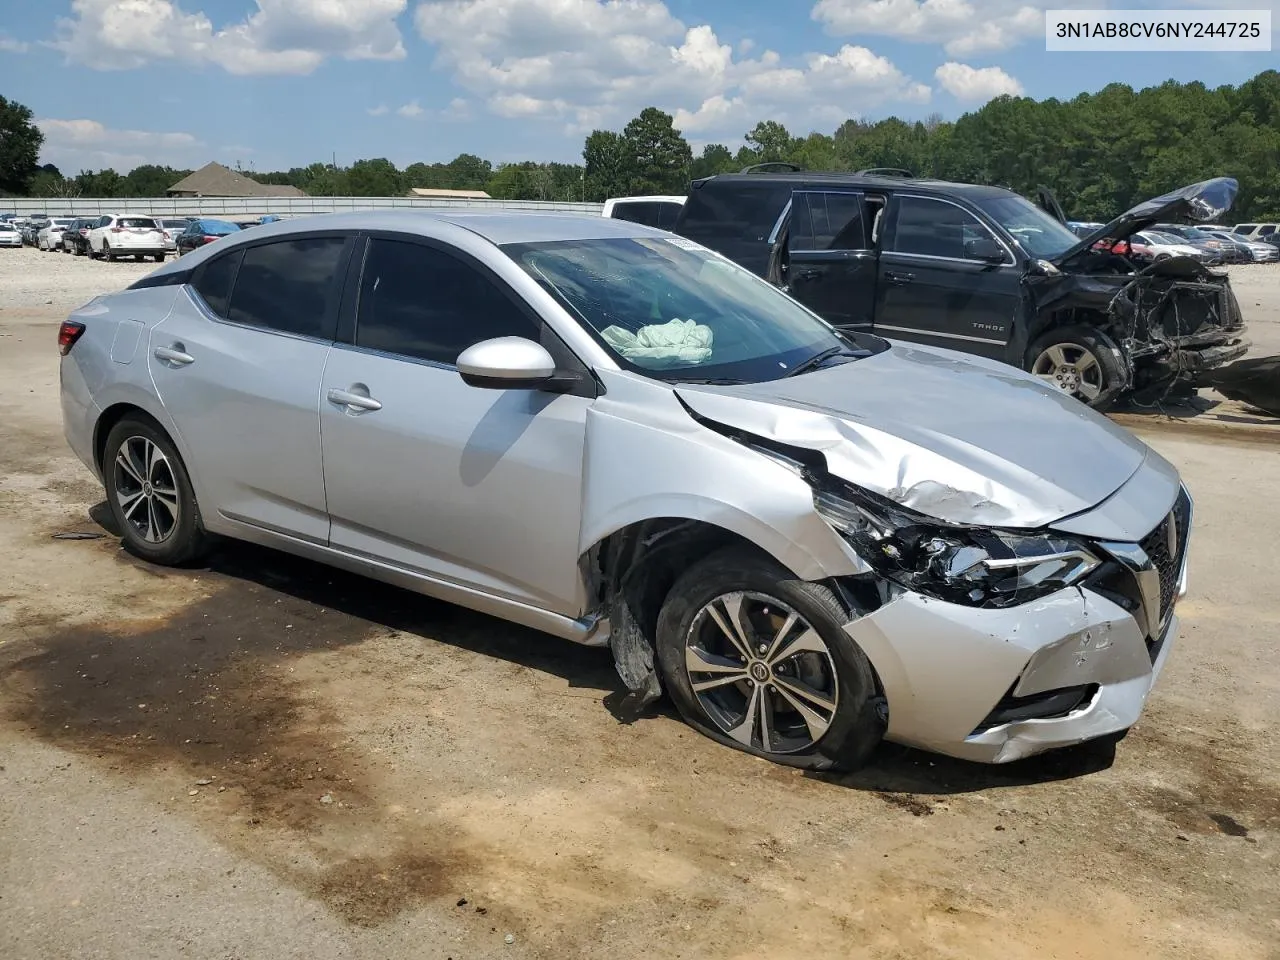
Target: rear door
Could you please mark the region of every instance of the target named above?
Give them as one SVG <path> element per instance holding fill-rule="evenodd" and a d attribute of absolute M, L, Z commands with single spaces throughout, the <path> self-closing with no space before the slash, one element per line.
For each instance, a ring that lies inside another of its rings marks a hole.
<path fill-rule="evenodd" d="M 877 259 L 870 242 L 865 199 L 862 193 L 850 191 L 798 191 L 793 194 L 787 236 L 788 264 L 786 282 L 793 296 L 835 326 L 847 329 L 867 329 L 872 326 L 876 283 Z"/>
<path fill-rule="evenodd" d="M 322 470 L 319 419 L 321 376 L 333 341 L 347 257 L 354 241 L 337 233 L 285 239 L 234 249 L 199 266 L 169 315 L 151 331 L 148 362 L 156 388 L 184 443 L 205 512 L 322 544 L 327 542 L 329 527 Z"/>
<path fill-rule="evenodd" d="M 887 336 L 952 348 L 1004 360 L 1022 300 L 1021 270 L 1010 247 L 972 212 L 947 199 L 895 193 L 889 200 L 885 235 L 881 249 L 876 290 L 875 331 Z M 974 241 L 994 242 L 1004 255 L 1000 263 L 981 260 L 971 255 Z"/>

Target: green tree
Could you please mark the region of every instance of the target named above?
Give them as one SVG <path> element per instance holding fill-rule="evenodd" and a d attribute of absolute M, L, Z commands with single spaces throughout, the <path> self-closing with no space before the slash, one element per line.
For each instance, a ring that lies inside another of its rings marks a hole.
<path fill-rule="evenodd" d="M 695 180 L 718 174 L 736 171 L 740 167 L 735 162 L 733 155 L 727 147 L 718 143 L 712 143 L 704 146 L 703 150 L 699 157 L 693 160 L 691 167 L 690 178 Z"/>
<path fill-rule="evenodd" d="M 595 130 L 586 139 L 583 152 L 587 198 L 594 201 L 602 201 L 609 198 L 624 195 L 630 192 L 635 164 L 635 157 L 624 137 L 614 131 Z"/>
<path fill-rule="evenodd" d="M 647 107 L 625 126 L 622 136 L 633 164 L 632 192 L 640 194 L 683 193 L 688 181 L 692 158 L 691 149 L 679 131 L 674 128 L 672 116 L 654 107 Z"/>
<path fill-rule="evenodd" d="M 39 167 L 38 161 L 40 149 L 44 141 L 43 133 L 34 125 L 32 112 L 28 107 L 0 96 L 0 193 L 21 194 L 27 191 Z"/>
<path fill-rule="evenodd" d="M 756 157 L 755 163 L 789 161 L 795 141 L 785 127 L 776 120 L 760 121 L 744 138 Z"/>
<path fill-rule="evenodd" d="M 402 175 L 392 162 L 384 158 L 358 160 L 343 172 L 346 188 L 351 196 L 376 197 L 392 197 L 401 195 L 404 191 Z"/>

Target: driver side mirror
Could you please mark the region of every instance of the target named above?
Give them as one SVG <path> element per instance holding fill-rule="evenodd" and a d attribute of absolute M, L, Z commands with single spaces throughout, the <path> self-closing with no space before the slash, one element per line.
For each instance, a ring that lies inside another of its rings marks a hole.
<path fill-rule="evenodd" d="M 473 387 L 496 389 L 540 389 L 551 385 L 555 380 L 556 369 L 554 360 L 546 349 L 538 343 L 522 337 L 508 336 L 481 341 L 465 349 L 458 357 L 455 365 L 464 382 Z"/>
<path fill-rule="evenodd" d="M 1005 250 L 991 237 L 980 237 L 968 240 L 964 244 L 964 255 L 968 259 L 990 262 L 1003 262 L 1006 258 Z"/>

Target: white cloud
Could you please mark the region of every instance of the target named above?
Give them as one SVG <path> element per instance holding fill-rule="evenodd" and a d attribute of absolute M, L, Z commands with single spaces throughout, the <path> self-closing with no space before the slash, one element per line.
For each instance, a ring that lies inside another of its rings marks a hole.
<path fill-rule="evenodd" d="M 386 115 L 389 111 L 390 108 L 384 104 L 380 104 L 377 106 L 365 109 L 368 115 L 376 117 Z"/>
<path fill-rule="evenodd" d="M 399 107 L 396 110 L 397 115 L 406 118 L 415 118 L 419 116 L 424 112 L 418 101 L 414 100 Z"/>
<path fill-rule="evenodd" d="M 952 56 L 964 56 L 1006 49 L 1028 38 L 1043 34 L 1045 8 L 1071 6 L 1075 0 L 952 0 L 818 0 L 810 13 L 831 35 L 878 34 L 915 42 L 943 44 L 945 51 Z"/>
<path fill-rule="evenodd" d="M 6 34 L 0 33 L 0 52 L 16 53 L 19 54 L 26 53 L 30 48 L 29 44 L 11 37 Z"/>
<path fill-rule="evenodd" d="M 160 132 L 113 129 L 91 119 L 37 119 L 36 124 L 46 137 L 41 152 L 42 162 L 52 162 L 66 174 L 73 174 L 82 169 L 112 168 L 124 173 L 141 163 L 186 167 L 207 161 L 205 143 L 192 134 L 184 132 Z"/>
<path fill-rule="evenodd" d="M 999 67 L 976 68 L 958 62 L 947 62 L 936 69 L 935 75 L 940 85 L 959 100 L 984 102 L 998 96 L 1007 94 L 1017 96 L 1024 92 L 1020 82 Z"/>
<path fill-rule="evenodd" d="M 750 124 L 766 116 L 802 127 L 839 111 L 845 116 L 891 100 L 927 100 L 929 88 L 906 77 L 890 62 L 861 47 L 846 46 L 833 55 L 815 53 L 787 64 L 772 50 L 749 57 L 755 45 L 744 41 L 736 49 L 720 40 L 710 25 L 685 26 L 660 0 L 422 0 L 414 14 L 419 35 L 436 45 L 439 64 L 450 68 L 457 83 L 479 97 L 495 115 L 511 118 L 543 118 L 562 123 L 569 134 L 579 134 L 597 126 L 617 126 L 651 103 L 675 114 L 679 128 L 715 136 L 740 138 Z"/>
<path fill-rule="evenodd" d="M 58 19 L 58 39 L 52 44 L 76 62 L 98 69 L 133 69 L 155 61 L 180 60 L 218 66 L 234 74 L 303 74 L 311 72 L 328 57 L 340 56 L 349 59 L 403 59 L 405 52 L 396 19 L 407 7 L 408 0 L 256 0 L 257 10 L 243 20 L 217 29 L 204 12 L 187 12 L 174 0 L 72 0 L 72 17 Z"/>

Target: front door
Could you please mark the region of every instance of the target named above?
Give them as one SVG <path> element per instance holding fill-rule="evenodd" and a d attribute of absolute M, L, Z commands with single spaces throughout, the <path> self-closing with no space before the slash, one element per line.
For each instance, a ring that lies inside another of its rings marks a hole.
<path fill-rule="evenodd" d="M 1022 272 L 1010 248 L 973 214 L 953 202 L 936 198 L 897 194 L 890 199 L 879 262 L 875 331 L 889 337 L 916 341 L 1006 360 L 1006 347 L 1012 338 L 1022 299 Z M 982 248 L 995 249 L 1000 259 L 978 258 Z"/>
<path fill-rule="evenodd" d="M 318 401 L 321 377 L 335 330 L 348 239 L 333 235 L 280 241 L 232 250 L 203 264 L 192 278 L 192 293 L 180 292 L 169 315 L 151 330 L 147 360 L 157 391 L 180 436 L 206 512 L 324 544 L 329 531 L 321 464 Z"/>
<path fill-rule="evenodd" d="M 502 335 L 540 340 L 549 335 L 537 317 L 502 281 L 471 261 L 415 238 L 375 237 L 370 239 L 362 270 L 353 344 L 334 346 L 323 375 L 321 427 L 332 546 L 570 616 L 579 614 L 577 558 L 587 397 L 526 390 L 483 389 L 465 385 L 453 365 L 460 351 L 477 342 Z"/>
<path fill-rule="evenodd" d="M 787 281 L 790 294 L 834 326 L 845 329 L 869 329 L 873 322 L 876 276 L 876 256 L 868 237 L 865 202 L 862 194 L 851 192 L 798 191 L 793 195 L 787 236 L 788 268 Z"/>

